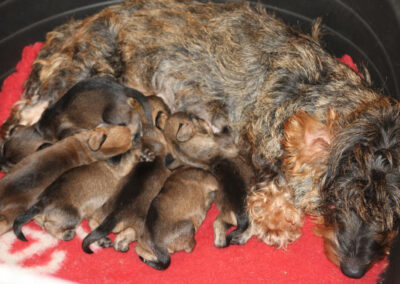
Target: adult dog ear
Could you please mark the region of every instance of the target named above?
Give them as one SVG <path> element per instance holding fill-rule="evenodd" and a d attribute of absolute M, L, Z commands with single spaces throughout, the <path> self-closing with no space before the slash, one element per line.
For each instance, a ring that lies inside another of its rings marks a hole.
<path fill-rule="evenodd" d="M 88 140 L 88 144 L 89 148 L 93 151 L 98 151 L 107 139 L 107 135 L 104 131 L 100 131 L 100 129 L 97 129 L 99 130 L 93 132 L 93 134 L 91 134 Z"/>
<path fill-rule="evenodd" d="M 192 138 L 194 135 L 194 130 L 192 124 L 188 123 L 180 123 L 179 126 L 178 130 L 176 134 L 176 138 L 178 142 L 185 142 Z"/>
<path fill-rule="evenodd" d="M 324 123 L 315 117 L 304 112 L 305 111 L 300 111 L 290 117 L 284 124 L 284 130 L 285 140 L 282 141 L 283 149 L 286 151 L 284 163 L 289 168 L 292 173 L 298 173 L 304 164 L 313 165 L 317 165 L 321 163 L 327 154 L 328 147 L 332 140 L 334 129 L 334 122 L 337 117 L 337 113 L 330 109 L 326 116 L 326 120 Z"/>

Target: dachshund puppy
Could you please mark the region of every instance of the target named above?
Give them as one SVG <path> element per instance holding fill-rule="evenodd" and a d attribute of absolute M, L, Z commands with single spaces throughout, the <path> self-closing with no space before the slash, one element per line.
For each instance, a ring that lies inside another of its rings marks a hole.
<path fill-rule="evenodd" d="M 169 117 L 165 123 L 164 134 L 171 148 L 171 151 L 176 159 L 188 165 L 205 169 L 210 171 L 216 176 L 220 183 L 220 189 L 217 194 L 216 200 L 216 204 L 220 212 L 214 223 L 214 228 L 215 238 L 214 242 L 217 247 L 224 247 L 230 244 L 244 244 L 251 236 L 251 230 L 247 213 L 245 207 L 245 202 L 247 194 L 247 189 L 254 178 L 254 171 L 249 162 L 242 156 L 238 155 L 236 146 L 228 129 L 220 133 L 214 134 L 211 128 L 205 120 L 201 119 L 194 115 L 181 112 L 177 112 Z M 231 225 L 238 227 L 226 236 L 225 235 Z"/>
<path fill-rule="evenodd" d="M 109 198 L 115 194 L 119 187 L 119 184 L 124 182 L 124 178 L 128 175 L 132 168 L 143 158 L 141 149 L 133 149 L 121 156 L 120 161 L 101 161 L 71 169 L 62 175 L 43 192 L 33 206 L 16 218 L 13 225 L 13 229 L 17 237 L 21 240 L 27 241 L 21 230 L 22 226 L 34 218 L 36 222 L 53 236 L 62 240 L 71 240 L 75 235 L 75 227 L 81 222 L 83 218 L 90 220 L 93 213 L 105 203 Z"/>
<path fill-rule="evenodd" d="M 84 80 L 78 83 L 73 87 L 59 100 L 54 104 L 45 110 L 37 123 L 30 126 L 24 126 L 20 125 L 13 129 L 12 134 L 9 138 L 2 143 L 0 157 L 0 163 L 5 171 L 26 156 L 56 141 L 72 135 L 82 130 L 89 130 L 102 123 L 118 125 L 126 125 L 140 122 L 137 111 L 143 108 L 145 118 L 152 128 L 151 105 L 145 96 L 136 90 L 126 87 L 106 77 L 99 77 Z"/>
<path fill-rule="evenodd" d="M 132 148 L 132 140 L 137 134 L 137 129 L 133 129 L 123 126 L 116 126 L 104 125 L 91 130 L 81 132 L 60 141 L 51 146 L 32 154 L 21 161 L 4 177 L 0 181 L 0 235 L 6 232 L 10 229 L 14 219 L 22 213 L 34 203 L 39 195 L 62 174 L 68 170 L 80 166 L 90 164 L 99 160 L 105 160 L 109 158 L 126 152 Z"/>
<path fill-rule="evenodd" d="M 159 270 L 165 270 L 170 264 L 170 254 L 182 250 L 189 252 L 193 250 L 195 243 L 194 235 L 203 221 L 214 199 L 219 186 L 219 183 L 214 176 L 207 171 L 201 169 L 191 168 L 184 168 L 176 171 L 166 180 L 164 185 L 157 197 L 152 201 L 146 217 L 143 231 L 135 248 L 136 252 L 142 261 L 152 267 Z"/>
<path fill-rule="evenodd" d="M 166 139 L 170 147 L 170 151 L 173 157 L 183 163 L 191 166 L 208 169 L 210 161 L 219 156 L 227 158 L 232 158 L 238 156 L 238 150 L 234 142 L 235 142 L 228 128 L 226 128 L 222 133 L 214 133 L 209 124 L 204 120 L 193 114 L 182 112 L 177 112 L 172 115 L 164 122 L 163 131 Z"/>
<path fill-rule="evenodd" d="M 141 138 L 141 144 L 143 149 L 142 158 L 145 157 L 145 160 L 149 161 L 153 161 L 155 157 L 156 153 L 160 152 L 165 146 L 165 141 L 163 135 L 160 128 L 164 125 L 165 121 L 170 115 L 170 111 L 168 107 L 160 97 L 154 96 L 148 96 L 147 98 L 151 106 L 152 112 L 153 123 L 156 127 L 155 132 L 145 126 L 143 133 L 144 134 Z M 90 228 L 97 228 L 104 219 L 112 210 L 112 202 L 107 202 L 106 204 L 97 210 L 95 212 L 90 221 Z M 145 120 L 145 113 L 139 109 L 138 112 L 142 122 Z M 170 168 L 173 166 L 168 163 L 173 163 L 173 161 L 166 161 Z M 178 168 L 181 165 L 177 165 Z"/>
<path fill-rule="evenodd" d="M 167 143 L 161 130 L 170 113 L 169 109 L 160 97 L 150 96 L 149 100 L 152 110 L 152 117 L 155 128 L 145 127 L 143 132 L 142 143 L 148 147 L 155 156 L 153 161 L 141 162 L 137 164 L 129 175 L 125 184 L 115 197 L 107 202 L 94 213 L 91 227 L 98 227 L 84 239 L 82 246 L 83 250 L 88 253 L 92 253 L 89 247 L 91 243 L 105 238 L 110 232 L 119 233 L 114 242 L 114 248 L 119 251 L 127 251 L 131 242 L 136 240 L 141 232 L 146 215 L 151 202 L 161 189 L 164 182 L 171 173 L 169 162 L 165 158 L 165 154 L 168 148 Z M 142 111 L 141 115 L 145 115 Z"/>
<path fill-rule="evenodd" d="M 99 226 L 84 239 L 82 245 L 83 250 L 88 253 L 92 253 L 89 247 L 91 243 L 99 240 L 105 237 L 111 232 L 118 233 L 113 245 L 116 250 L 125 252 L 129 250 L 129 244 L 137 239 L 143 228 L 144 221 L 149 207 L 152 200 L 159 192 L 164 182 L 172 172 L 164 166 L 164 157 L 163 153 L 157 153 L 153 162 L 141 162 L 134 168 L 128 179 L 115 199 L 105 204 L 105 207 L 111 208 L 111 211 Z"/>

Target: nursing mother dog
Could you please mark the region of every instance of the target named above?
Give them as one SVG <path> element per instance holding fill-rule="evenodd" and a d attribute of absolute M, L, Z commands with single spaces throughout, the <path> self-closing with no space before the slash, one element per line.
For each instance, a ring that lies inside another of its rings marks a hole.
<path fill-rule="evenodd" d="M 317 234 L 324 238 L 327 256 L 349 277 L 360 278 L 378 260 L 388 252 L 398 231 L 400 192 L 399 156 L 400 150 L 400 114 L 398 101 L 387 98 L 370 87 L 370 83 L 325 51 L 318 40 L 318 24 L 314 25 L 311 36 L 287 26 L 264 11 L 242 3 L 215 4 L 192 1 L 154 1 L 127 1 L 107 8 L 97 14 L 82 20 L 71 21 L 48 33 L 46 41 L 35 62 L 21 99 L 15 106 L 10 117 L 2 129 L 3 138 L 7 137 L 17 124 L 29 125 L 35 123 L 46 106 L 56 101 L 75 83 L 88 77 L 106 75 L 114 77 L 119 81 L 148 95 L 155 94 L 163 98 L 173 112 L 182 111 L 195 114 L 211 124 L 215 133 L 229 126 L 241 151 L 251 157 L 255 166 L 281 169 L 284 175 L 282 179 L 265 178 L 255 184 L 246 201 L 254 233 L 267 244 L 283 248 L 300 237 L 305 213 L 318 217 Z"/>

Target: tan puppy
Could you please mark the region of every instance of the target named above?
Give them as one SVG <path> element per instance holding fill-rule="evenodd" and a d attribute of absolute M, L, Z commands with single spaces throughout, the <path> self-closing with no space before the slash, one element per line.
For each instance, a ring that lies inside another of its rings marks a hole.
<path fill-rule="evenodd" d="M 34 218 L 37 223 L 55 237 L 62 240 L 71 240 L 75 235 L 75 227 L 81 222 L 83 218 L 90 220 L 93 213 L 105 203 L 110 197 L 114 195 L 125 178 L 141 158 L 142 153 L 141 149 L 136 149 L 122 155 L 121 160 L 116 162 L 108 161 L 99 161 L 92 164 L 71 169 L 62 175 L 45 190 L 40 196 L 38 201 L 32 207 L 16 218 L 13 225 L 14 232 L 19 239 L 27 241 L 21 230 L 22 226 Z"/>
<path fill-rule="evenodd" d="M 47 188 L 52 183 L 63 173 L 72 168 L 92 163 L 99 160 L 104 160 L 116 155 L 127 152 L 132 146 L 132 138 L 136 136 L 137 129 L 132 130 L 124 126 L 114 126 L 104 125 L 88 131 L 82 132 L 66 138 L 45 149 L 34 153 L 24 159 L 15 166 L 5 177 L 0 180 L 0 234 L 9 230 L 15 218 L 22 213 L 34 203 L 41 192 Z"/>
<path fill-rule="evenodd" d="M 245 202 L 247 194 L 247 189 L 254 178 L 254 170 L 249 162 L 243 157 L 238 155 L 237 149 L 228 128 L 221 133 L 214 134 L 207 122 L 191 114 L 179 112 L 169 117 L 165 123 L 164 134 L 171 148 L 171 151 L 175 159 L 189 165 L 209 170 L 216 176 L 220 183 L 220 189 L 217 194 L 216 203 L 220 213 L 214 223 L 215 240 L 214 242 L 217 247 L 224 247 L 230 244 L 244 244 L 251 236 L 251 230 L 247 213 L 245 209 Z M 225 237 L 227 231 L 230 226 L 237 226 L 237 228 Z"/>
<path fill-rule="evenodd" d="M 141 236 L 135 249 L 141 260 L 155 269 L 162 270 L 166 269 L 170 263 L 170 254 L 182 250 L 189 252 L 193 250 L 195 243 L 194 235 L 203 221 L 209 208 L 215 197 L 219 184 L 216 178 L 207 171 L 201 169 L 191 168 L 186 168 L 177 171 L 168 178 L 160 192 L 152 202 L 146 217 L 144 228 Z"/>
<path fill-rule="evenodd" d="M 26 156 L 47 145 L 81 131 L 91 129 L 102 123 L 118 125 L 126 125 L 143 123 L 147 123 L 152 127 L 151 107 L 149 101 L 143 94 L 138 91 L 120 84 L 107 77 L 97 77 L 88 79 L 81 81 L 74 86 L 59 100 L 44 111 L 38 122 L 31 126 L 18 126 L 14 128 L 9 138 L 2 143 L 0 155 L 0 165 L 6 170 Z M 138 110 L 142 111 L 144 117 L 141 121 L 138 117 Z"/>

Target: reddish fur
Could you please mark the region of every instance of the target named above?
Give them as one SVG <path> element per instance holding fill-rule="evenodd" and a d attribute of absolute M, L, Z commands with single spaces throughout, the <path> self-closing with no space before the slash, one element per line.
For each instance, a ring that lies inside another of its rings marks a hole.
<path fill-rule="evenodd" d="M 301 228 L 304 222 L 304 216 L 287 200 L 290 200 L 289 191 L 278 186 L 277 181 L 274 180 L 268 183 L 259 183 L 255 189 L 251 190 L 247 200 L 247 204 L 250 204 L 249 211 L 250 219 L 252 223 L 253 233 L 255 234 L 267 244 L 271 245 L 275 245 L 280 248 L 284 247 L 289 243 L 293 242 L 299 238 L 302 233 Z"/>

